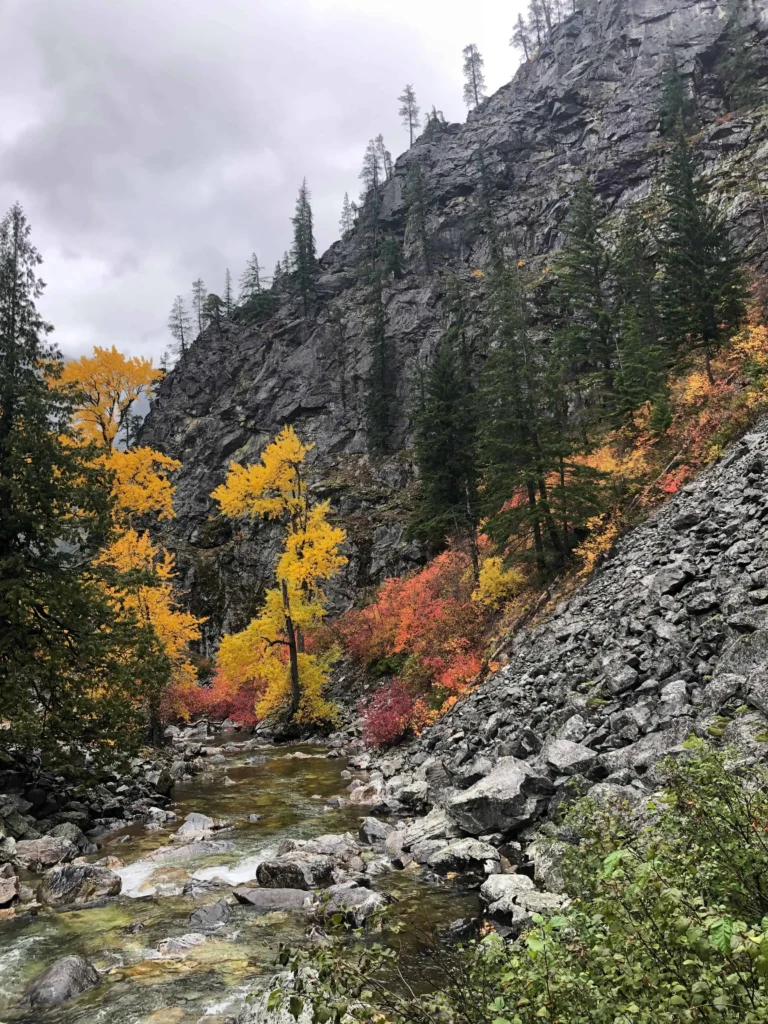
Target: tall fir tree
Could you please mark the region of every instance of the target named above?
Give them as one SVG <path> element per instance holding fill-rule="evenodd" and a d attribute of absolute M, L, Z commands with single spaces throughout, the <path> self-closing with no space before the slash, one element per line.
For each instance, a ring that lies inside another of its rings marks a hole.
<path fill-rule="evenodd" d="M 617 352 L 611 294 L 611 273 L 610 250 L 604 231 L 606 212 L 588 179 L 583 178 L 576 189 L 566 227 L 566 239 L 555 261 L 557 280 L 552 293 L 565 325 L 563 329 L 564 347 L 572 367 L 575 380 L 583 380 L 588 391 L 592 382 L 598 376 L 605 392 L 611 392 L 614 384 L 614 371 Z"/>
<path fill-rule="evenodd" d="M 375 140 L 376 147 L 384 177 L 384 181 L 388 181 L 393 176 L 393 164 L 392 157 L 384 142 L 383 134 L 379 134 Z"/>
<path fill-rule="evenodd" d="M 428 215 L 426 193 L 422 168 L 418 162 L 414 162 L 408 172 L 404 194 L 404 201 L 407 211 L 409 229 L 417 239 L 422 258 L 424 270 L 429 276 L 432 272 L 432 255 L 427 220 Z"/>
<path fill-rule="evenodd" d="M 219 296 L 214 293 L 209 293 L 206 297 L 203 309 L 203 313 L 204 323 L 206 327 L 213 327 L 220 334 L 222 321 L 225 314 L 225 308 L 223 300 Z"/>
<path fill-rule="evenodd" d="M 185 305 L 183 297 L 179 295 L 174 301 L 169 318 L 168 324 L 169 330 L 175 342 L 176 351 L 182 358 L 186 357 L 187 352 L 192 339 L 192 319 Z"/>
<path fill-rule="evenodd" d="M 366 428 L 369 450 L 383 455 L 389 451 L 391 443 L 392 415 L 395 400 L 394 363 L 391 341 L 387 335 L 386 326 L 386 312 L 384 304 L 381 274 L 377 272 L 372 275 L 367 289 L 365 317 L 365 335 L 371 358 L 370 367 L 365 380 L 365 412 Z"/>
<path fill-rule="evenodd" d="M 345 192 L 342 207 L 342 211 L 340 221 L 341 238 L 345 238 L 352 232 L 354 225 L 354 220 L 352 206 L 350 201 L 348 192 Z"/>
<path fill-rule="evenodd" d="M 526 63 L 531 60 L 533 49 L 531 34 L 530 30 L 521 13 L 518 13 L 518 17 L 510 42 L 511 46 L 521 51 Z"/>
<path fill-rule="evenodd" d="M 413 145 L 415 132 L 420 126 L 420 109 L 418 105 L 414 89 L 412 85 L 408 84 L 404 87 L 403 93 L 397 98 L 401 105 L 399 111 L 403 126 L 409 131 L 409 142 L 411 148 Z"/>
<path fill-rule="evenodd" d="M 466 323 L 465 297 L 459 281 L 453 279 L 448 282 L 444 305 L 449 320 L 439 342 L 434 359 L 426 374 L 414 423 L 415 458 L 419 473 L 419 490 L 417 511 L 409 533 L 427 544 L 433 552 L 441 549 L 449 537 L 456 536 L 468 542 L 476 577 L 478 573 L 477 531 L 479 518 L 478 496 L 477 414 L 472 376 L 472 359 Z"/>
<path fill-rule="evenodd" d="M 314 283 L 317 272 L 316 246 L 313 229 L 313 218 L 310 201 L 310 193 L 305 178 L 302 183 L 296 203 L 295 214 L 292 220 L 294 235 L 291 253 L 293 267 L 303 305 L 305 316 L 308 312 L 310 298 L 314 291 Z"/>
<path fill-rule="evenodd" d="M 240 302 L 244 304 L 253 302 L 262 292 L 264 286 L 263 269 L 260 264 L 256 253 L 253 253 L 249 259 L 240 280 Z"/>
<path fill-rule="evenodd" d="M 381 163 L 381 155 L 375 140 L 371 140 L 366 148 L 362 169 L 359 176 L 362 182 L 361 201 L 361 211 L 359 221 L 359 228 L 362 233 L 367 260 L 367 272 L 371 272 L 377 264 L 381 242 L 380 208 L 381 204 L 380 190 L 383 178 L 383 169 Z"/>
<path fill-rule="evenodd" d="M 234 299 L 231 274 L 228 267 L 225 272 L 225 281 L 223 299 L 223 311 L 227 319 L 231 319 L 234 309 Z"/>
<path fill-rule="evenodd" d="M 205 316 L 204 312 L 207 293 L 203 280 L 199 278 L 192 283 L 192 308 L 195 324 L 199 333 L 202 332 L 205 326 Z"/>
<path fill-rule="evenodd" d="M 395 280 L 399 280 L 403 277 L 402 254 L 402 248 L 398 239 L 393 233 L 389 232 L 384 239 L 381 249 L 381 260 L 382 268 L 385 274 L 391 274 Z"/>
<path fill-rule="evenodd" d="M 484 61 L 476 45 L 470 44 L 463 49 L 463 69 L 465 81 L 464 90 L 464 100 L 467 106 L 471 109 L 479 105 L 485 97 Z"/>
<path fill-rule="evenodd" d="M 106 597 L 109 578 L 95 566 L 94 555 L 109 535 L 113 480 L 98 459 L 98 451 L 72 428 L 77 393 L 59 386 L 63 359 L 47 338 L 51 329 L 35 308 L 44 287 L 37 274 L 41 259 L 30 238 L 30 229 L 20 205 L 15 205 L 0 223 L 0 719 L 3 723 L 3 746 L 21 745 L 47 761 L 76 771 L 87 759 L 111 758 L 135 748 L 143 735 L 143 706 L 166 686 L 170 673 L 154 634 L 126 615 L 117 615 Z"/>
<path fill-rule="evenodd" d="M 664 64 L 661 83 L 661 100 L 659 114 L 661 134 L 666 136 L 674 133 L 678 123 L 681 119 L 686 130 L 693 126 L 695 115 L 695 107 L 679 69 L 675 50 L 671 47 Z"/>
<path fill-rule="evenodd" d="M 711 358 L 744 322 L 747 293 L 746 282 L 740 258 L 731 242 L 725 220 L 713 204 L 707 201 L 705 183 L 695 172 L 693 155 L 683 124 L 679 120 L 664 178 L 664 197 L 666 204 L 659 243 L 662 274 L 661 311 L 668 344 L 674 347 L 703 351 L 708 380 L 714 385 Z"/>

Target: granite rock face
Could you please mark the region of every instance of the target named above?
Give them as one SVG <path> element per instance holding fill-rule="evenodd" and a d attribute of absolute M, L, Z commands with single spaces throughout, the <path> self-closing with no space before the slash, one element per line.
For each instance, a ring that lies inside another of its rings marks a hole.
<path fill-rule="evenodd" d="M 163 526 L 163 541 L 177 553 L 182 585 L 195 611 L 206 616 L 204 653 L 212 653 L 222 631 L 242 628 L 257 607 L 276 555 L 276 536 L 270 524 L 227 523 L 216 516 L 209 492 L 224 478 L 229 461 L 254 461 L 277 430 L 288 422 L 313 443 L 312 472 L 318 493 L 330 498 L 348 532 L 349 566 L 331 589 L 332 610 L 344 609 L 364 586 L 415 565 L 420 552 L 404 539 L 413 475 L 409 435 L 417 368 L 429 359 L 441 331 L 441 302 L 449 274 L 469 279 L 489 263 L 488 207 L 509 251 L 541 270 L 561 243 L 573 188 L 586 171 L 604 200 L 617 211 L 648 194 L 664 160 L 665 144 L 658 134 L 661 73 L 671 48 L 696 100 L 700 127 L 696 147 L 741 249 L 765 269 L 767 246 L 760 206 L 768 175 L 768 121 L 759 111 L 727 118 L 717 59 L 728 22 L 725 6 L 713 0 L 621 0 L 585 5 L 557 27 L 535 62 L 522 66 L 512 81 L 482 103 L 462 125 L 433 123 L 400 159 L 382 192 L 383 228 L 404 243 L 404 275 L 387 283 L 384 298 L 397 387 L 390 457 L 376 460 L 367 455 L 364 422 L 364 380 L 371 361 L 364 330 L 364 290 L 357 277 L 364 242 L 356 229 L 322 255 L 316 295 L 307 316 L 289 286 L 283 288 L 278 312 L 260 325 L 229 323 L 202 336 L 163 383 L 143 429 L 142 440 L 182 460 L 177 489 L 177 518 Z M 403 186 L 414 162 L 422 166 L 433 273 L 426 275 L 417 234 L 408 223 Z M 765 47 L 768 28 L 767 3 L 747 1 L 742 16 L 752 47 Z M 634 669 L 624 664 L 612 674 L 616 694 L 634 688 Z M 673 598 L 676 582 L 660 579 L 656 587 Z M 480 152 L 486 169 L 486 186 L 481 190 Z M 713 595 L 697 593 L 699 605 Z"/>

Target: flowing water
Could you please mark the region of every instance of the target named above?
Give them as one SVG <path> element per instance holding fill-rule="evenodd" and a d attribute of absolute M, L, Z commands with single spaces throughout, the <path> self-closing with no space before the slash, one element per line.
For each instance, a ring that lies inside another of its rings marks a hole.
<path fill-rule="evenodd" d="M 60 912 L 39 909 L 0 924 L 0 1024 L 194 1024 L 201 1019 L 212 1024 L 235 1015 L 246 991 L 272 972 L 279 942 L 301 942 L 307 929 L 306 918 L 281 912 L 259 915 L 251 908 L 235 904 L 230 921 L 200 944 L 180 953 L 163 953 L 163 941 L 197 931 L 188 921 L 193 910 L 229 894 L 233 886 L 254 877 L 259 862 L 273 854 L 281 838 L 310 838 L 326 833 L 356 832 L 363 809 L 349 805 L 329 811 L 325 803 L 330 796 L 345 794 L 344 759 L 327 759 L 322 749 L 307 747 L 269 748 L 229 757 L 216 771 L 175 787 L 172 808 L 178 816 L 175 829 L 191 810 L 232 821 L 236 828 L 220 836 L 233 843 L 232 849 L 184 861 L 173 855 L 161 862 L 147 860 L 147 855 L 169 841 L 170 832 L 151 832 L 137 825 L 112 836 L 102 852 L 119 856 L 125 866 L 118 871 L 123 881 L 122 895 L 99 906 Z M 419 935 L 433 933 L 436 927 L 477 911 L 476 897 L 423 879 L 417 870 L 382 874 L 372 885 L 395 897 L 393 914 L 408 921 L 407 935 L 416 947 Z M 102 984 L 73 1002 L 48 1011 L 19 1011 L 17 1001 L 31 977 L 58 958 L 73 953 L 84 955 L 103 973 Z M 215 888 L 192 897 L 146 894 L 156 884 L 178 887 L 189 877 L 215 882 Z M 313 755 L 303 760 L 287 756 L 298 751 Z M 247 821 L 252 813 L 263 815 L 257 823 Z"/>

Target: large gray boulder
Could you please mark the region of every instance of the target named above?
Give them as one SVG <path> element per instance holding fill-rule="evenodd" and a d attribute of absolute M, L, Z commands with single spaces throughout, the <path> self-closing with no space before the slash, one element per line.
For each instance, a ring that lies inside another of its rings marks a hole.
<path fill-rule="evenodd" d="M 74 998 L 99 984 L 100 976 L 94 967 L 83 957 L 76 955 L 71 955 L 58 960 L 35 977 L 28 985 L 22 998 L 22 1004 L 35 1009 L 56 1006 Z"/>
<path fill-rule="evenodd" d="M 121 892 L 121 879 L 116 873 L 107 868 L 88 864 L 69 864 L 50 869 L 44 876 L 37 889 L 37 899 L 42 904 L 52 906 L 79 905 L 107 897 L 116 896 Z"/>
<path fill-rule="evenodd" d="M 382 894 L 361 886 L 348 886 L 340 885 L 331 890 L 329 897 L 326 902 L 321 902 L 316 910 L 316 914 L 323 919 L 330 919 L 339 913 L 346 922 L 354 927 L 362 927 L 371 915 L 387 906 L 387 898 Z"/>
<path fill-rule="evenodd" d="M 264 861 L 257 867 L 257 878 L 260 885 L 266 888 L 309 890 L 330 885 L 334 880 L 334 859 L 329 856 L 301 851 L 297 851 L 274 859 Z"/>
<path fill-rule="evenodd" d="M 500 856 L 498 850 L 490 844 L 473 838 L 465 838 L 450 842 L 445 846 L 442 842 L 434 853 L 428 854 L 425 863 L 437 873 L 446 874 L 450 872 L 467 873 L 476 873 L 482 875 L 488 875 L 500 870 Z"/>
<path fill-rule="evenodd" d="M 554 788 L 552 782 L 524 762 L 512 757 L 500 758 L 490 774 L 467 790 L 454 795 L 449 799 L 447 809 L 450 816 L 461 828 L 472 835 L 479 835 L 492 832 L 515 833 L 539 816 Z"/>
<path fill-rule="evenodd" d="M 362 820 L 358 830 L 359 837 L 361 842 L 369 845 L 379 844 L 383 844 L 386 840 L 389 834 L 394 831 L 394 826 L 388 823 L 381 821 L 374 817 L 365 817 Z"/>
<path fill-rule="evenodd" d="M 193 927 L 204 930 L 213 929 L 227 923 L 231 916 L 231 909 L 226 899 L 222 898 L 217 903 L 200 907 L 191 914 L 189 918 L 189 922 Z"/>
<path fill-rule="evenodd" d="M 31 871 L 40 871 L 55 865 L 65 863 L 72 860 L 78 853 L 77 847 L 71 840 L 64 837 L 50 836 L 43 836 L 39 839 L 18 841 L 15 847 L 14 856 L 16 861 L 21 868 Z"/>
<path fill-rule="evenodd" d="M 275 911 L 306 911 L 306 902 L 309 898 L 305 889 L 264 888 L 256 887 L 246 884 L 233 889 L 233 894 L 236 900 L 240 903 L 253 908 L 260 913 L 269 913 Z"/>
<path fill-rule="evenodd" d="M 597 756 L 597 752 L 582 744 L 566 739 L 556 739 L 547 742 L 541 751 L 540 758 L 560 774 L 568 775 L 581 772 L 588 769 Z"/>

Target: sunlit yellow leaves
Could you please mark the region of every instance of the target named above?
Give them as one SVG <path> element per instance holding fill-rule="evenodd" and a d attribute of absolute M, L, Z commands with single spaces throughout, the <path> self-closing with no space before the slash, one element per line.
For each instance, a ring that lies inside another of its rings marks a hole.
<path fill-rule="evenodd" d="M 133 515 L 155 514 L 160 520 L 174 518 L 173 499 L 175 489 L 169 479 L 169 474 L 181 468 L 180 462 L 159 452 L 143 447 L 122 451 L 112 449 L 105 458 L 105 463 L 114 474 L 113 489 L 117 505 L 117 514 L 121 522 L 130 520 Z"/>
<path fill-rule="evenodd" d="M 317 581 L 330 579 L 348 562 L 338 551 L 346 536 L 342 529 L 330 525 L 326 518 L 330 508 L 330 502 L 324 502 L 310 509 L 300 529 L 289 530 L 285 539 L 284 549 L 277 566 L 277 578 L 284 579 L 296 587 L 311 593 L 316 589 Z"/>
<path fill-rule="evenodd" d="M 95 347 L 92 356 L 83 356 L 79 360 L 66 362 L 58 386 L 75 386 L 83 393 L 83 402 L 75 415 L 75 423 L 87 440 L 111 447 L 123 427 L 133 404 L 142 395 L 151 396 L 153 386 L 162 376 L 162 371 L 153 367 L 151 361 L 138 357 L 128 358 L 112 345 L 111 349 Z"/>
<path fill-rule="evenodd" d="M 472 596 L 472 600 L 491 608 L 497 609 L 507 600 L 521 590 L 525 583 L 525 577 L 521 571 L 513 567 L 505 569 L 502 557 L 494 556 L 485 559 L 480 568 L 478 585 Z"/>
<path fill-rule="evenodd" d="M 307 500 L 302 472 L 302 467 L 307 454 L 314 447 L 302 443 L 291 426 L 286 426 L 265 450 L 259 462 L 245 467 L 234 463 L 230 466 L 227 481 L 212 492 L 212 496 L 219 505 L 222 513 L 231 518 L 247 515 L 271 519 L 301 514 L 307 508 Z"/>

